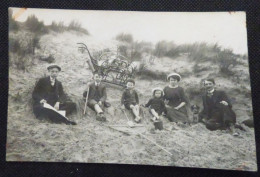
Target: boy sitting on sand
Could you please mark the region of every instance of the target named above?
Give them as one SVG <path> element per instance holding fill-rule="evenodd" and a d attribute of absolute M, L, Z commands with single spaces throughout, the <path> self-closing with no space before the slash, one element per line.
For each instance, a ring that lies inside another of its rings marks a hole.
<path fill-rule="evenodd" d="M 106 89 L 105 85 L 101 83 L 101 77 L 100 75 L 96 70 L 93 74 L 93 78 L 94 82 L 93 82 L 88 86 L 87 90 L 84 91 L 83 96 L 85 98 L 88 96 L 87 101 L 87 105 L 97 113 L 97 115 L 96 119 L 99 121 L 106 121 L 103 110 L 104 107 L 109 107 L 110 105 L 107 101 L 106 103 L 107 96 Z M 89 90 L 89 94 L 88 94 L 88 90 Z"/>
<path fill-rule="evenodd" d="M 134 90 L 135 82 L 133 79 L 129 79 L 126 84 L 126 88 L 123 93 L 122 95 L 121 102 L 122 106 L 120 107 L 123 109 L 127 108 L 128 110 L 132 110 L 133 113 L 135 117 L 135 122 L 140 122 L 141 119 L 139 115 L 139 100 L 137 92 Z"/>
<path fill-rule="evenodd" d="M 153 121 L 159 121 L 160 119 L 160 115 L 161 117 L 162 113 L 166 113 L 166 109 L 165 104 L 163 98 L 164 93 L 162 89 L 160 88 L 155 88 L 154 90 L 153 88 L 152 95 L 153 93 L 153 98 L 150 99 L 146 105 L 145 103 L 145 107 L 149 107 L 150 113 L 151 113 L 153 117 L 152 118 Z"/>

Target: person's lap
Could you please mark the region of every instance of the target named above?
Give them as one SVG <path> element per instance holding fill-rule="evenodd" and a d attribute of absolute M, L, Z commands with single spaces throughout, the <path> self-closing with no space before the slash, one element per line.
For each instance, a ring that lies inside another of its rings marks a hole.
<path fill-rule="evenodd" d="M 170 120 L 168 121 L 175 122 L 187 122 L 189 121 L 188 116 L 186 109 L 186 108 L 183 107 L 178 110 L 177 110 L 172 107 L 165 108 L 167 109 L 166 119 L 167 118 Z"/>

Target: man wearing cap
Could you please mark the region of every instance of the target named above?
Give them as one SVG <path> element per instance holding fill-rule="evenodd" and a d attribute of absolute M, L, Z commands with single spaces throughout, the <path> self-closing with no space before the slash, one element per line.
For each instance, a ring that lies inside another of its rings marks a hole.
<path fill-rule="evenodd" d="M 76 123 L 68 120 L 64 117 L 56 112 L 50 109 L 48 109 L 44 107 L 44 103 L 46 103 L 54 107 L 57 111 L 61 110 L 65 110 L 67 115 L 73 112 L 76 108 L 76 104 L 71 101 L 66 95 L 64 92 L 61 82 L 57 80 L 57 77 L 61 69 L 58 65 L 51 65 L 47 68 L 48 70 L 49 76 L 47 77 L 42 78 L 37 82 L 32 94 L 33 102 L 33 111 L 37 119 L 38 118 L 48 118 L 54 122 L 60 123 L 63 122 L 67 124 L 71 124 L 75 125 Z"/>
<path fill-rule="evenodd" d="M 224 91 L 220 91 L 215 89 L 215 83 L 214 79 L 207 79 L 204 81 L 204 85 L 206 89 L 206 93 L 202 96 L 203 104 L 203 109 L 199 116 L 200 121 L 205 123 L 207 128 L 210 130 L 225 129 L 230 127 L 231 125 L 236 123 L 236 116 L 233 110 L 232 109 L 232 105 Z"/>

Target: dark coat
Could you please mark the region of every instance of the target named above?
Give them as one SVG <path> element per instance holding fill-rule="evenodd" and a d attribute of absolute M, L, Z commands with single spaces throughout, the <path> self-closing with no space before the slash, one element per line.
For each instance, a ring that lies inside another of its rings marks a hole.
<path fill-rule="evenodd" d="M 95 99 L 96 99 L 95 96 L 95 94 L 98 94 L 99 96 L 98 100 L 95 101 L 100 101 L 105 102 L 107 98 L 106 88 L 104 84 L 100 83 L 101 84 L 97 87 L 95 86 L 95 82 L 94 82 L 90 84 L 89 87 L 89 91 L 88 100 Z M 87 91 L 88 89 L 84 91 L 83 96 L 85 99 L 87 95 Z"/>
<path fill-rule="evenodd" d="M 221 120 L 222 119 L 220 123 L 226 122 L 226 121 L 234 123 L 236 122 L 236 116 L 233 110 L 232 109 L 232 105 L 230 101 L 224 91 L 219 91 L 215 90 L 213 93 L 213 95 L 211 97 L 213 101 L 213 107 L 210 107 L 207 103 L 207 93 L 206 93 L 202 96 L 203 104 L 203 109 L 201 113 L 200 112 L 200 117 L 203 117 L 209 120 L 209 119 L 213 119 L 211 118 L 215 116 L 214 115 L 210 115 L 210 110 L 209 112 L 210 108 L 214 113 L 219 112 L 221 116 Z M 226 106 L 220 103 L 222 101 L 226 101 L 228 104 L 228 106 Z"/>
<path fill-rule="evenodd" d="M 57 102 L 64 102 L 68 99 L 64 92 L 61 82 L 56 79 L 55 82 L 54 86 L 51 85 L 50 77 L 44 77 L 46 78 L 42 78 L 37 82 L 32 94 L 33 101 L 33 105 L 34 107 L 40 105 L 40 101 L 43 99 L 45 99 L 49 104 L 53 105 Z M 55 94 L 51 93 L 54 89 L 54 93 Z"/>

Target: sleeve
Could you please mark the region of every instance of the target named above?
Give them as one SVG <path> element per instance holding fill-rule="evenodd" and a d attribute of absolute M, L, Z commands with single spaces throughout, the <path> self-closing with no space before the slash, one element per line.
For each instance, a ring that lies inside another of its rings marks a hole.
<path fill-rule="evenodd" d="M 167 94 L 168 96 L 166 86 L 163 90 L 164 94 L 163 96 L 163 100 L 167 100 Z"/>
<path fill-rule="evenodd" d="M 59 99 L 58 100 L 59 102 L 63 102 L 68 100 L 68 97 L 64 91 L 63 87 L 61 82 L 59 82 L 59 89 L 58 87 L 59 95 Z"/>
<path fill-rule="evenodd" d="M 161 104 L 162 112 L 166 113 L 167 112 L 166 108 L 165 103 L 162 99 L 161 101 Z"/>
<path fill-rule="evenodd" d="M 125 91 L 124 91 L 121 98 L 121 103 L 123 106 L 125 99 Z"/>
<path fill-rule="evenodd" d="M 83 94 L 83 98 L 86 99 L 88 92 L 88 88 L 84 90 Z"/>
<path fill-rule="evenodd" d="M 139 98 L 137 92 L 135 90 L 135 95 L 136 103 L 139 104 Z"/>
<path fill-rule="evenodd" d="M 38 103 L 43 99 L 42 90 L 42 86 L 43 84 L 41 78 L 36 84 L 33 91 L 32 96 L 33 100 Z"/>
<path fill-rule="evenodd" d="M 88 83 L 85 90 L 84 89 L 83 96 L 83 97 L 85 100 L 88 95 L 88 99 L 89 101 L 91 97 L 91 93 L 93 93 L 93 89 L 92 84 L 90 84 Z M 88 93 L 89 91 L 89 95 Z"/>
<path fill-rule="evenodd" d="M 145 103 L 145 107 L 149 107 L 151 104 L 152 99 L 150 99 L 146 105 Z"/>
<path fill-rule="evenodd" d="M 187 103 L 185 104 L 189 104 L 189 101 L 187 96 L 185 95 L 184 90 L 184 89 L 180 87 L 179 93 L 180 91 L 180 97 L 181 101 Z"/>
<path fill-rule="evenodd" d="M 226 101 L 227 102 L 229 107 L 232 108 L 232 105 L 229 99 L 224 91 L 222 93 L 222 100 L 220 101 Z"/>
<path fill-rule="evenodd" d="M 202 98 L 203 105 L 203 109 L 202 110 L 199 114 L 199 118 L 201 119 L 206 117 L 207 118 L 208 117 L 205 110 L 206 104 L 204 99 Z"/>
<path fill-rule="evenodd" d="M 101 101 L 103 102 L 106 101 L 107 97 L 106 88 L 105 85 L 102 90 L 102 96 L 100 100 Z"/>

